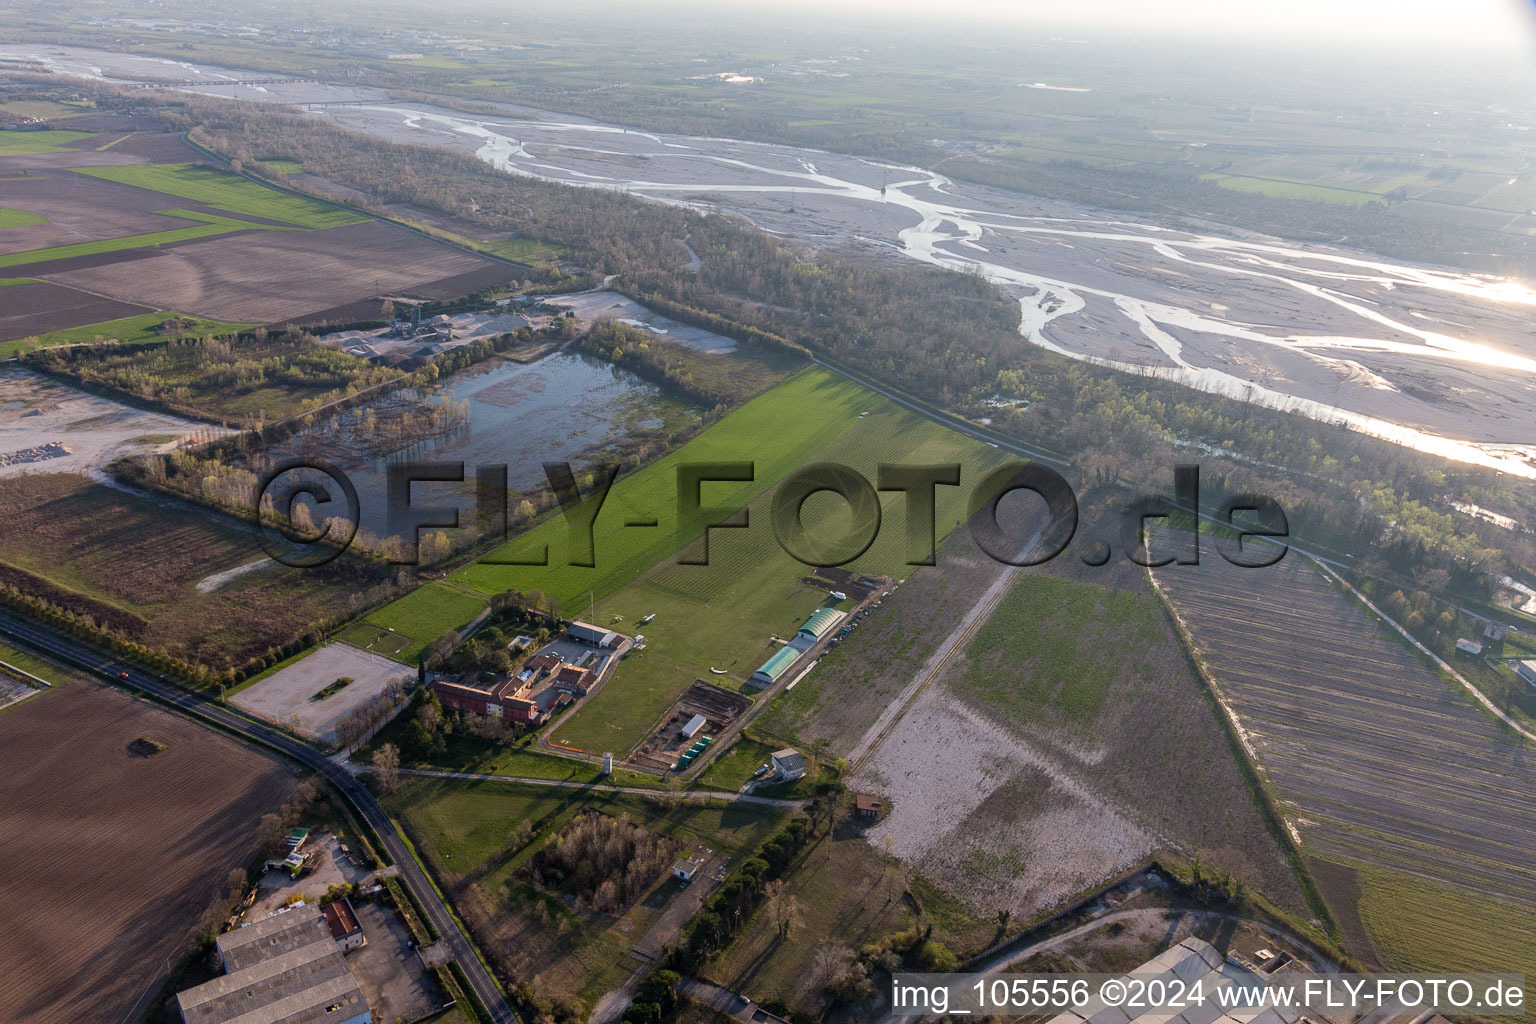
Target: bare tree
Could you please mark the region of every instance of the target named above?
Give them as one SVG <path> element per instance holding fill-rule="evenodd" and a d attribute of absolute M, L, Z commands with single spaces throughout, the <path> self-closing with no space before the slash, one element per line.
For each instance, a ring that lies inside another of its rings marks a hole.
<path fill-rule="evenodd" d="M 258 835 L 264 854 L 269 857 L 275 856 L 282 848 L 282 843 L 287 831 L 286 827 L 280 815 L 273 813 L 267 813 L 262 816 L 258 825 Z"/>
<path fill-rule="evenodd" d="M 380 790 L 386 794 L 394 791 L 397 787 L 399 779 L 399 768 L 400 758 L 398 749 L 394 744 L 386 743 L 374 752 L 372 759 Z"/>
<path fill-rule="evenodd" d="M 792 893 L 781 879 L 774 879 L 765 885 L 765 904 L 770 920 L 773 924 L 780 939 L 785 939 L 800 920 L 800 905 L 797 897 Z"/>

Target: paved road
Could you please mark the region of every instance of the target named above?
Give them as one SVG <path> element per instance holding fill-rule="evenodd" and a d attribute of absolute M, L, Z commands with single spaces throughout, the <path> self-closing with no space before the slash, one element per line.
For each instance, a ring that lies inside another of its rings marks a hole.
<path fill-rule="evenodd" d="M 398 773 L 406 775 L 465 780 L 513 783 L 540 786 L 579 789 L 602 793 L 627 794 L 668 799 L 696 799 L 702 797 L 717 800 L 787 808 L 799 808 L 807 804 L 806 800 L 761 797 L 745 794 L 711 790 L 691 790 L 671 791 L 663 789 L 606 785 L 572 780 L 554 780 L 481 773 L 456 772 L 440 770 L 400 768 Z"/>
<path fill-rule="evenodd" d="M 137 690 L 195 717 L 260 743 L 325 776 L 347 798 L 364 821 L 374 830 L 390 859 L 399 867 L 399 877 L 413 892 L 448 949 L 461 966 L 480 1002 L 488 1009 L 495 1024 L 521 1024 L 455 918 L 398 833 L 382 807 L 350 771 L 313 748 L 277 730 L 236 715 L 201 695 L 191 693 L 97 652 L 75 638 L 61 636 L 0 609 L 0 632 L 117 684 Z"/>

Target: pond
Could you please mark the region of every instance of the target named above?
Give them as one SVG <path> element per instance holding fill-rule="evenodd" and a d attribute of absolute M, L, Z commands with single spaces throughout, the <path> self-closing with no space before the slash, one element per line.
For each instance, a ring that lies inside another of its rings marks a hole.
<path fill-rule="evenodd" d="M 608 363 L 576 352 L 559 352 L 529 364 L 495 358 L 457 372 L 426 391 L 403 391 L 356 407 L 302 431 L 268 452 L 274 460 L 294 456 L 328 459 L 345 471 L 358 492 L 361 526 L 380 536 L 387 536 L 386 477 L 388 465 L 407 461 L 464 463 L 464 483 L 421 482 L 412 487 L 412 507 L 457 507 L 462 526 L 475 523 L 474 478 L 479 465 L 506 465 L 508 488 L 514 494 L 546 488 L 543 462 L 571 462 L 574 468 L 604 456 L 616 457 L 639 441 L 674 431 L 703 411 Z"/>

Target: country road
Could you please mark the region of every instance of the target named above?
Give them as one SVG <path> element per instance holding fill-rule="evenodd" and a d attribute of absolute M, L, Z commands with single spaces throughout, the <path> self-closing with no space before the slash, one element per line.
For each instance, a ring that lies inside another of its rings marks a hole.
<path fill-rule="evenodd" d="M 235 715 L 202 695 L 191 693 L 96 651 L 73 638 L 62 637 L 0 609 L 0 632 L 57 658 L 119 685 L 142 693 L 200 720 L 270 748 L 321 774 L 341 792 L 376 835 L 406 884 L 415 896 L 495 1024 L 521 1024 L 465 932 L 378 802 L 350 771 L 313 748 L 277 730 Z"/>

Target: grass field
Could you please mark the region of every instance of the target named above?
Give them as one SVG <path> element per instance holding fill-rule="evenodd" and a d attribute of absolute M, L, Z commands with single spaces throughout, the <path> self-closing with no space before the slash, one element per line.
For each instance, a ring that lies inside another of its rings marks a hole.
<path fill-rule="evenodd" d="M 12 286 L 26 284 L 33 284 L 40 283 L 39 279 L 31 278 L 0 278 L 0 287 Z"/>
<path fill-rule="evenodd" d="M 430 754 L 430 760 L 412 760 L 407 754 L 409 747 L 406 736 L 412 715 L 402 714 L 380 732 L 356 758 L 366 761 L 371 750 L 386 742 L 393 743 L 402 751 L 402 764 L 409 767 L 556 781 L 660 789 L 663 783 L 655 777 L 618 768 L 609 776 L 603 776 L 599 765 L 549 754 L 513 742 L 499 743 L 479 738 L 460 730 L 446 736 L 444 751 Z"/>
<path fill-rule="evenodd" d="M 971 702 L 1006 720 L 1035 721 L 1043 707 L 1053 707 L 1066 724 L 1090 736 L 1113 682 L 1133 678 L 1149 684 L 1151 672 L 1142 654 L 1163 638 L 1164 622 L 1157 600 L 1152 594 L 1115 591 L 1087 583 L 1029 574 L 1021 576 L 966 649 L 965 672 L 951 685 Z"/>
<path fill-rule="evenodd" d="M 461 629 L 485 609 L 487 601 L 443 583 L 431 583 L 367 616 L 364 622 L 384 631 L 391 630 L 409 639 L 411 643 L 392 654 L 377 647 L 378 652 L 402 662 L 414 664 L 425 647 L 448 631 Z"/>
<path fill-rule="evenodd" d="M 628 751 L 695 678 L 756 696 L 746 680 L 777 648 L 771 638 L 789 636 L 828 597 L 826 590 L 803 583 L 811 568 L 780 548 L 769 521 L 769 502 L 765 499 L 751 505 L 749 529 L 716 531 L 710 541 L 709 566 L 678 565 L 671 557 L 595 605 L 595 621 L 646 634 L 647 649 L 629 655 L 611 682 L 575 714 L 558 724 L 554 740 L 585 750 Z M 871 415 L 853 420 L 840 435 L 804 460 L 841 463 L 874 480 L 879 462 L 910 464 L 961 463 L 961 486 L 938 488 L 937 533 L 942 540 L 964 516 L 970 490 L 1000 457 L 998 452 L 864 391 L 856 404 Z M 885 491 L 880 531 L 869 550 L 846 568 L 901 577 L 907 574 L 904 496 Z M 803 522 L 814 532 L 840 533 L 850 521 L 842 500 L 824 494 L 805 503 Z M 655 617 L 644 626 L 631 625 L 649 614 Z"/>
<path fill-rule="evenodd" d="M 1362 887 L 1360 913 L 1390 970 L 1426 972 L 1523 972 L 1528 979 L 1536 975 L 1536 919 L 1527 908 L 1505 900 L 1431 882 L 1415 876 L 1374 868 L 1361 869 Z M 1532 1020 L 1533 1014 L 1528 1011 L 1522 1020 Z"/>
<path fill-rule="evenodd" d="M 285 159 L 267 159 L 259 161 L 263 166 L 283 174 L 299 174 L 304 172 L 303 165 L 296 161 Z"/>
<path fill-rule="evenodd" d="M 635 965 L 628 952 L 658 913 L 642 904 L 620 918 L 578 914 L 552 894 L 539 891 L 519 872 L 536 850 L 578 813 L 589 808 L 629 820 L 682 843 L 712 848 L 738 860 L 778 826 L 783 810 L 714 802 L 703 804 L 495 782 L 470 783 L 447 780 L 413 781 L 385 801 L 430 867 L 443 882 L 497 973 L 506 981 L 533 981 L 544 992 L 580 1000 L 589 1008 L 602 993 L 625 982 Z M 520 849 L 508 849 L 508 836 L 525 820 L 533 827 L 533 838 Z"/>
<path fill-rule="evenodd" d="M 1273 197 L 1297 199 L 1356 206 L 1383 199 L 1382 195 L 1366 191 L 1332 187 L 1302 182 L 1221 174 L 1208 174 L 1201 176 L 1207 180 L 1214 180 L 1220 187 L 1241 192 L 1261 194 Z"/>
<path fill-rule="evenodd" d="M 365 621 L 347 630 L 342 637 L 345 642 L 362 649 L 375 652 L 393 658 L 413 642 L 412 638 L 369 623 Z"/>
<path fill-rule="evenodd" d="M 771 754 L 777 747 L 743 735 L 725 754 L 716 757 L 697 781 L 700 786 L 733 792 L 738 791 L 760 766 L 768 762 Z"/>
<path fill-rule="evenodd" d="M 0 644 L 0 661 L 52 683 L 59 683 L 66 676 L 58 667 L 31 654 L 5 644 Z"/>
<path fill-rule="evenodd" d="M 66 151 L 65 144 L 89 137 L 96 133 L 56 130 L 39 132 L 18 132 L 0 131 L 0 157 L 58 152 Z"/>
<path fill-rule="evenodd" d="M 85 344 L 101 340 L 112 340 L 131 345 L 146 344 L 165 340 L 165 336 L 154 329 L 167 320 L 181 315 L 174 312 L 163 311 L 41 334 L 33 339 L 21 339 L 0 344 L 0 356 L 10 355 L 20 348 L 33 349 L 58 345 Z M 196 317 L 189 317 L 195 322 L 191 328 L 179 333 L 196 336 L 215 336 L 249 330 L 258 325 L 220 322 Z"/>
<path fill-rule="evenodd" d="M 256 223 L 187 210 L 166 209 L 158 212 L 164 215 L 200 222 L 197 226 L 167 230 L 19 252 L 0 255 L 0 267 L 14 266 L 174 243 L 242 230 L 292 230 L 284 227 Z"/>
<path fill-rule="evenodd" d="M 26 211 L 0 207 L 0 229 L 35 226 L 49 223 L 48 219 Z"/>
<path fill-rule="evenodd" d="M 152 164 L 97 167 L 75 169 L 80 173 L 201 202 L 230 213 L 267 219 L 306 228 L 321 229 L 365 222 L 368 218 L 273 190 L 231 173 L 183 164 Z"/>
<path fill-rule="evenodd" d="M 512 588 L 526 592 L 537 588 L 563 604 L 579 601 L 585 606 L 589 593 L 601 600 L 682 546 L 676 531 L 677 467 L 690 462 L 753 461 L 756 479 L 745 483 L 717 483 L 704 486 L 704 505 L 742 507 L 837 437 L 877 400 L 862 388 L 819 370 L 809 370 L 730 414 L 677 451 L 635 473 L 622 478 L 613 486 L 595 526 L 596 568 L 569 566 L 565 518 L 556 516 L 493 552 L 488 559 L 528 559 L 548 545 L 549 566 L 518 566 L 477 563 L 456 571 L 453 580 L 488 595 Z M 626 521 L 658 519 L 657 528 L 625 528 Z"/>
<path fill-rule="evenodd" d="M 567 252 L 564 246 L 514 236 L 497 239 L 484 247 L 487 252 L 503 258 L 531 264 L 545 262 L 557 259 Z"/>

